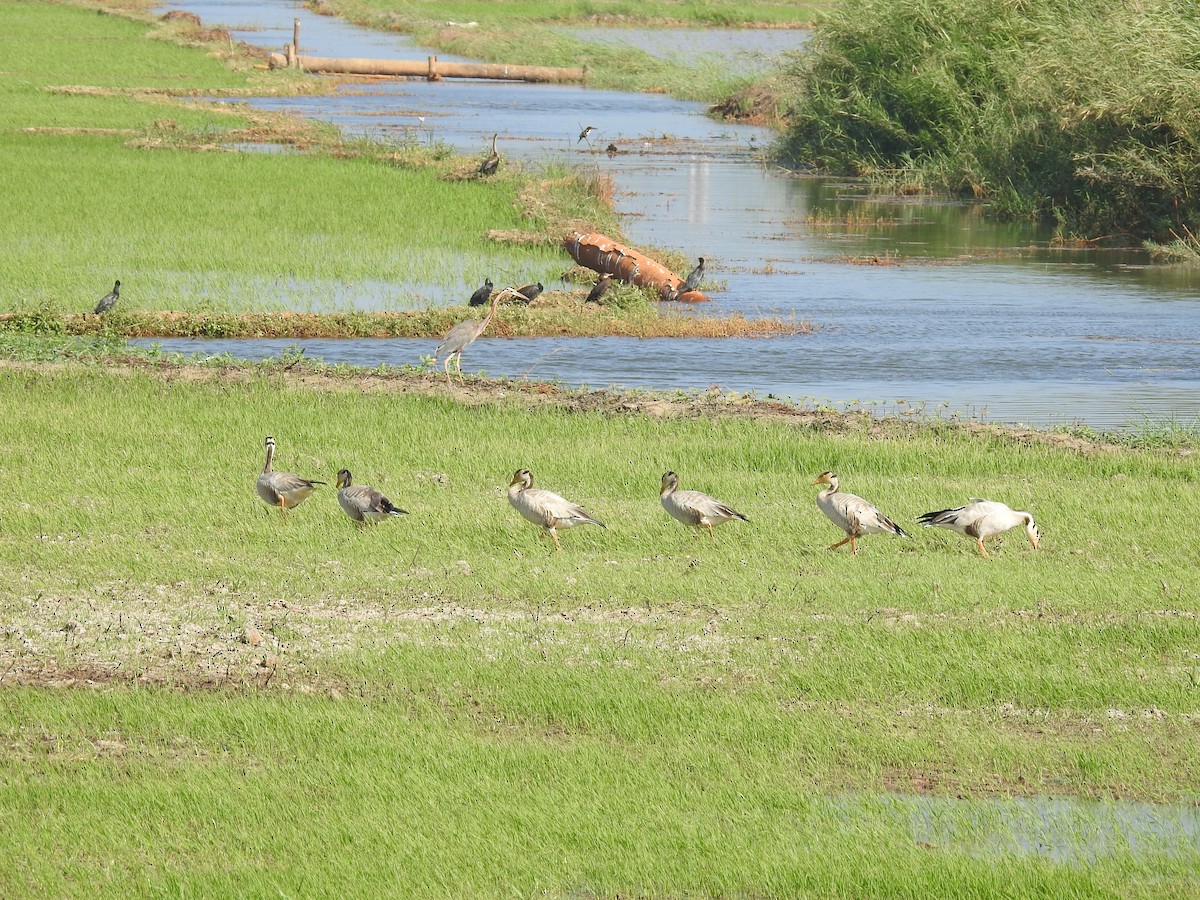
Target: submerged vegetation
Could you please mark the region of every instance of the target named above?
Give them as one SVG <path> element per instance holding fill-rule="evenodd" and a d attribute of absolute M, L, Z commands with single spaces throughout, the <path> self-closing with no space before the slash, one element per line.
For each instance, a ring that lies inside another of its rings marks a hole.
<path fill-rule="evenodd" d="M 984 198 L 1005 215 L 1052 217 L 1071 235 L 1130 236 L 1163 242 L 1197 231 L 1200 214 L 1200 94 L 1195 89 L 1200 76 L 1200 6 L 1169 0 L 1088 0 L 1012 2 L 1000 0 L 847 0 L 833 8 L 806 52 L 793 61 L 785 151 L 793 160 L 835 171 L 882 176 Z"/>

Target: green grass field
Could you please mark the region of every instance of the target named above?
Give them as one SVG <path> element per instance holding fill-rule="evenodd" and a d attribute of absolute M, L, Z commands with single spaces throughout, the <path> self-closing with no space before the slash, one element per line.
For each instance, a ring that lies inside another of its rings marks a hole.
<path fill-rule="evenodd" d="M 557 278 L 570 262 L 554 244 L 501 244 L 486 237 L 488 231 L 561 235 L 582 221 L 613 229 L 613 214 L 573 173 L 502 170 L 500 177 L 485 183 L 448 177 L 473 163 L 415 146 L 344 142 L 327 126 L 186 102 L 175 93 L 269 93 L 310 87 L 284 72 L 263 76 L 242 59 L 228 60 L 168 41 L 166 27 L 114 16 L 98 16 L 93 8 L 19 2 L 5 4 L 4 71 L 0 75 L 0 150 L 7 170 L 21 175 L 0 180 L 0 203 L 24 214 L 0 218 L 0 310 L 89 311 L 118 277 L 123 281 L 122 308 L 146 310 L 256 310 L 345 308 L 346 285 L 369 282 L 382 308 L 422 308 L 428 285 L 472 291 L 487 273 L 519 283 Z M 268 153 L 221 151 L 226 140 L 286 145 L 306 152 Z M 536 191 L 539 209 L 532 211 L 520 197 Z"/>
<path fill-rule="evenodd" d="M 0 820 L 3 895 L 159 894 L 680 896 L 773 895 L 1176 895 L 1197 893 L 1195 843 L 1117 843 L 1080 866 L 995 850 L 970 826 L 1006 796 L 1107 797 L 1196 805 L 1199 555 L 1178 513 L 1200 508 L 1197 465 L 1186 452 L 1119 450 L 975 433 L 952 426 L 869 425 L 817 415 L 767 417 L 644 400 L 639 414 L 582 394 L 547 404 L 514 384 L 503 402 L 440 388 L 438 378 L 330 377 L 303 368 L 114 370 L 95 363 L 39 368 L 10 364 L 0 377 L 0 481 L 8 485 L 0 522 L 1 665 Z M 828 468 L 907 527 L 919 513 L 981 495 L 1034 511 L 1044 534 L 1037 553 L 1014 531 L 984 560 L 963 537 L 914 529 L 913 540 L 871 536 L 857 558 L 823 549 L 840 536 L 815 507 L 812 477 Z M 343 465 L 411 511 L 406 519 L 358 531 L 326 488 L 282 519 L 253 493 L 266 433 L 279 439 L 278 468 L 329 481 Z M 563 532 L 560 554 L 509 506 L 503 489 L 520 466 L 609 525 Z M 750 516 L 718 530 L 715 544 L 672 521 L 658 505 L 657 480 L 667 467 Z M 937 821 L 957 837 L 932 844 L 915 838 L 912 816 L 886 798 L 924 793 L 965 800 Z"/>

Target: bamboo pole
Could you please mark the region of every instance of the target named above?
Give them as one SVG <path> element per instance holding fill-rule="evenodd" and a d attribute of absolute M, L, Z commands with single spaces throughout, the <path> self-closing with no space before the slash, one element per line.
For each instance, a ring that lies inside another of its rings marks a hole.
<path fill-rule="evenodd" d="M 683 302 L 706 302 L 709 298 L 699 290 L 681 294 L 677 293 L 684 279 L 656 261 L 599 233 L 584 234 L 577 231 L 566 236 L 563 241 L 563 247 L 576 262 L 603 274 L 609 274 L 626 282 L 654 289 L 662 300 L 675 300 Z"/>
<path fill-rule="evenodd" d="M 424 61 L 410 60 L 387 60 L 360 58 L 334 58 L 298 55 L 296 59 L 299 67 L 309 72 L 333 74 L 384 75 L 425 77 L 435 81 L 444 78 L 470 78 L 551 83 L 584 82 L 586 69 L 498 64 L 441 62 L 434 55 Z M 279 67 L 287 65 L 287 58 L 272 53 L 272 66 Z"/>

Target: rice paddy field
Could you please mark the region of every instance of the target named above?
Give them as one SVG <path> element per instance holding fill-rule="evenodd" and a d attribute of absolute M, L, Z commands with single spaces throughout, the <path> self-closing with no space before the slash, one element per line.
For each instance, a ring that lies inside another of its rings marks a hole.
<path fill-rule="evenodd" d="M 487 185 L 447 177 L 459 163 L 347 145 L 312 125 L 177 105 L 176 93 L 261 90 L 252 61 L 179 45 L 134 14 L 101 16 L 86 6 L 5 3 L 0 143 L 6 164 L 0 199 L 25 215 L 0 218 L 0 306 L 29 325 L 0 335 L 0 860 L 0 896 L 672 897 L 849 896 L 1200 896 L 1200 555 L 1188 525 L 1200 509 L 1196 435 L 1163 431 L 1124 439 L 873 418 L 735 396 L 592 393 L 527 382 L 456 381 L 416 368 L 361 371 L 288 359 L 253 365 L 130 352 L 116 333 L 67 338 L 61 314 L 89 306 L 127 265 L 156 287 L 128 303 L 134 312 L 192 308 L 188 275 L 228 259 L 229 287 L 203 295 L 232 309 L 251 308 L 245 286 L 292 266 L 314 278 L 351 278 L 440 244 L 466 256 L 491 252 L 485 239 L 434 212 L 389 247 L 354 219 L 402 213 L 417 190 L 496 228 L 537 229 L 521 211 L 522 174 Z M 992 542 L 987 560 L 961 535 L 918 528 L 915 517 L 979 495 L 1033 512 L 1043 536 L 1035 551 L 1017 529 Z M 816 508 L 814 477 L 829 469 L 913 534 L 867 536 L 858 555 L 825 549 L 843 536 Z M 520 468 L 606 523 L 561 531 L 562 552 L 510 506 L 505 489 Z M 664 470 L 745 514 L 708 537 L 668 517 L 657 494 Z M 409 511 L 404 518 L 360 529 L 339 509 L 333 479 L 344 467 Z M 285 515 L 255 495 L 266 435 L 277 439 L 276 469 L 329 482 Z M 226 132 L 247 129 L 306 152 L 248 155 L 221 151 Z M 298 183 L 331 206 L 320 220 L 287 192 Z M 525 245 L 531 272 L 549 251 Z M 341 190 L 366 207 L 332 203 Z"/>
<path fill-rule="evenodd" d="M 448 391 L 438 376 L 340 375 L 274 366 L 204 368 L 79 362 L 4 366 L 1 480 L 10 485 L 0 526 L 2 812 L 5 896 L 177 894 L 649 896 L 1196 893 L 1196 835 L 1159 835 L 1149 846 L 1087 841 L 1073 862 L 995 847 L 977 817 L 1013 798 L 1121 799 L 1184 809 L 1197 803 L 1197 549 L 1163 511 L 1198 508 L 1196 459 L 1178 450 L 1108 448 L 1084 442 L 783 412 L 766 405 L 559 394 L 516 384 Z M 368 530 L 351 524 L 328 486 L 286 516 L 260 502 L 253 489 L 267 432 L 280 442 L 275 468 L 329 481 L 344 466 L 411 514 Z M 981 495 L 1034 511 L 1044 535 L 1038 552 L 1012 531 L 983 559 L 962 536 L 916 529 L 915 516 Z M 840 535 L 815 507 L 813 477 L 829 468 L 915 535 L 867 537 L 858 556 L 824 549 Z M 510 507 L 504 491 L 515 469 L 529 467 L 537 483 L 579 502 L 609 527 L 562 531 L 562 553 Z M 657 502 L 658 477 L 668 468 L 747 515 L 708 538 L 671 520 Z M 936 820 L 953 838 L 923 839 L 890 797 L 960 798 Z"/>

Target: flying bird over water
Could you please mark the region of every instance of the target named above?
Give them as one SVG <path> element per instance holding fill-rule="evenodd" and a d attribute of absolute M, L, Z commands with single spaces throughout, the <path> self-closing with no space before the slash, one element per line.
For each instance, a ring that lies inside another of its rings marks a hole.
<path fill-rule="evenodd" d="M 702 492 L 691 490 L 677 491 L 679 480 L 675 472 L 669 471 L 662 476 L 660 487 L 660 498 L 663 508 L 675 519 L 688 526 L 706 528 L 711 539 L 715 541 L 713 527 L 732 520 L 749 521 L 747 517 L 733 509 L 726 504 Z"/>
<path fill-rule="evenodd" d="M 119 291 L 121 282 L 116 280 L 113 288 L 110 292 L 100 299 L 95 309 L 95 314 L 102 314 L 112 309 L 116 304 L 119 299 Z"/>
<path fill-rule="evenodd" d="M 525 518 L 549 532 L 554 541 L 557 550 L 562 550 L 557 533 L 558 528 L 570 528 L 578 525 L 589 524 L 606 527 L 580 506 L 550 491 L 534 487 L 531 472 L 527 469 L 521 469 L 514 474 L 507 492 L 510 503 Z"/>
<path fill-rule="evenodd" d="M 856 540 L 866 534 L 889 533 L 905 537 L 911 537 L 872 504 L 857 495 L 839 491 L 839 478 L 834 472 L 826 471 L 819 476 L 812 484 L 827 484 L 827 488 L 817 494 L 817 505 L 832 522 L 846 533 L 847 537 L 827 548 L 835 549 L 849 542 L 853 554 L 858 554 Z"/>
<path fill-rule="evenodd" d="M 407 514 L 406 510 L 397 507 L 381 492 L 367 485 L 353 485 L 351 471 L 342 468 L 337 475 L 338 497 L 339 505 L 354 522 L 361 524 L 374 524 L 392 517 L 399 517 Z"/>
<path fill-rule="evenodd" d="M 926 513 L 918 517 L 917 521 L 926 527 L 940 527 L 949 529 L 975 540 L 979 553 L 986 558 L 989 556 L 984 545 L 985 540 L 1022 524 L 1027 537 L 1034 550 L 1039 548 L 1040 533 L 1030 512 L 1014 510 L 1000 502 L 972 498 L 972 502 L 965 506 Z"/>
<path fill-rule="evenodd" d="M 266 457 L 263 469 L 257 480 L 256 487 L 258 495 L 267 504 L 278 507 L 281 513 L 298 505 L 312 494 L 316 485 L 325 485 L 323 481 L 307 479 L 291 473 L 273 472 L 273 459 L 276 443 L 272 435 L 265 438 Z"/>

